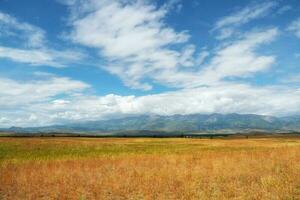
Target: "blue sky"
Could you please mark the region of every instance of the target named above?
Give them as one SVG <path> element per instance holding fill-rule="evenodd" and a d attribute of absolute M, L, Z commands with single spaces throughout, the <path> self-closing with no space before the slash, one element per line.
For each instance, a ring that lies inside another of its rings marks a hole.
<path fill-rule="evenodd" d="M 280 116 L 300 114 L 300 2 L 296 0 L 244 1 L 194 0 L 188 1 L 178 0 L 158 1 L 138 0 L 41 0 L 20 1 L 16 0 L 0 0 L 0 127 L 19 126 L 37 126 L 89 120 L 95 120 L 132 115 L 147 114 L 167 115 L 205 113 L 248 113 Z"/>

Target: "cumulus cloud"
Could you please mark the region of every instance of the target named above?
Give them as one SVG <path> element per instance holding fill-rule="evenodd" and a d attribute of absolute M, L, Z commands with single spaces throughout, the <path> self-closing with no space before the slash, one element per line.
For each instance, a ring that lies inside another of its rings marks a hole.
<path fill-rule="evenodd" d="M 50 112 L 46 112 L 47 109 L 38 109 L 37 106 L 42 105 L 49 107 L 53 106 L 53 111 L 63 105 L 67 105 L 67 100 L 56 100 L 60 97 L 67 98 L 73 96 L 83 95 L 85 90 L 86 90 L 90 87 L 88 84 L 65 77 L 57 77 L 53 75 L 43 75 L 42 79 L 38 80 L 24 81 L 17 81 L 12 79 L 2 78 L 0 80 L 0 127 L 21 126 L 36 126 L 50 124 L 54 122 L 50 115 L 54 114 Z"/>
<path fill-rule="evenodd" d="M 63 97 L 53 96 L 56 94 L 70 92 L 83 89 L 87 86 L 72 81 L 63 79 L 58 81 L 52 81 L 54 85 L 65 86 L 67 81 L 70 85 L 59 90 L 55 90 L 51 94 L 44 96 L 36 95 L 23 97 L 22 94 L 29 95 L 25 90 L 35 87 L 29 83 L 17 85 L 7 84 L 10 86 L 19 86 L 15 90 L 10 92 L 15 97 L 19 97 L 22 99 L 31 99 L 31 104 L 25 101 L 19 100 L 19 103 L 27 106 L 19 106 L 18 110 L 14 109 L 8 110 L 8 105 L 3 105 L 3 103 L 12 106 L 6 99 L 1 101 L 2 105 L 0 125 L 5 126 L 17 125 L 21 126 L 46 125 L 87 120 L 95 120 L 119 117 L 131 115 L 148 114 L 166 115 L 183 114 L 208 113 L 231 113 L 235 112 L 242 113 L 252 113 L 270 115 L 282 115 L 294 113 L 299 113 L 300 94 L 300 90 L 295 90 L 280 86 L 266 87 L 255 87 L 243 84 L 222 84 L 213 86 L 179 90 L 172 92 L 167 92 L 159 94 L 140 96 L 122 96 L 111 94 L 103 96 L 87 95 L 76 95 Z M 38 94 L 45 93 L 44 86 L 36 87 Z M 45 98 L 51 98 L 51 100 L 45 101 Z"/>
<path fill-rule="evenodd" d="M 67 78 L 61 77 L 49 76 L 49 78 L 43 76 L 43 80 L 35 80 L 27 82 L 1 78 L 0 81 L 0 109 L 6 109 L 10 107 L 21 106 L 26 106 L 43 101 L 48 101 L 52 98 L 58 95 L 67 95 L 77 91 L 81 91 L 88 88 L 90 86 L 85 83 Z"/>

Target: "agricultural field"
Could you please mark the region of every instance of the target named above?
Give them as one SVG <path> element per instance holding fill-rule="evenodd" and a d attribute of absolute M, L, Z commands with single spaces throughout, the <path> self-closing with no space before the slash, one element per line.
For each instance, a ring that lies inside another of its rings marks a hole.
<path fill-rule="evenodd" d="M 239 199 L 243 200 L 252 199 L 300 199 L 300 137 L 260 138 L 203 139 L 181 138 L 72 138 L 63 137 L 43 138 L 17 138 L 1 137 L 0 142 L 0 199 L 76 199 L 80 200 L 87 199 L 203 199 Z"/>

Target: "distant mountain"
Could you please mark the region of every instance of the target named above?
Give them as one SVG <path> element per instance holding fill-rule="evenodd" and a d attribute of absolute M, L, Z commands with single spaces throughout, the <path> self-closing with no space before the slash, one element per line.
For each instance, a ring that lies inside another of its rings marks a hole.
<path fill-rule="evenodd" d="M 300 131 L 300 116 L 294 116 L 278 118 L 279 117 L 249 114 L 194 114 L 192 115 L 177 115 L 169 116 L 149 115 L 145 115 L 98 121 L 90 121 L 61 125 L 49 126 L 45 127 L 25 128 L 11 127 L 9 131 L 24 133 L 43 133 L 56 132 L 81 133 L 88 132 L 86 133 L 96 132 L 105 133 L 110 132 L 123 132 L 146 131 L 157 133 L 168 132 L 195 132 L 199 131 L 206 132 L 216 131 L 239 132 L 255 130 L 276 131 Z"/>

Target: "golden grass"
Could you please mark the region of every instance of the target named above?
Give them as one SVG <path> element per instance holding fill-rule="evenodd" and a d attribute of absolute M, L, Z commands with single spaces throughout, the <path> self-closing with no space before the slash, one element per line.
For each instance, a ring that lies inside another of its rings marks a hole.
<path fill-rule="evenodd" d="M 71 138 L 0 138 L 0 190 L 0 199 L 137 199 L 269 199 L 300 199 L 300 138 L 239 139 L 137 139 L 107 139 Z"/>

